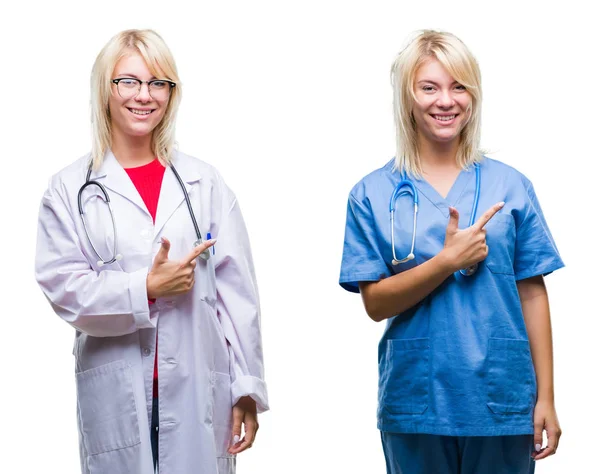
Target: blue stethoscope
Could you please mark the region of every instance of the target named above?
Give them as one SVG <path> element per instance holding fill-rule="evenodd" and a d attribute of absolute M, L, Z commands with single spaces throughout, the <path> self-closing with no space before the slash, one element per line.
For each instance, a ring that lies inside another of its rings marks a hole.
<path fill-rule="evenodd" d="M 391 239 L 392 253 L 392 265 L 398 265 L 409 261 L 415 258 L 414 251 L 415 246 L 416 230 L 418 207 L 418 194 L 416 188 L 412 182 L 404 174 L 401 180 L 397 185 L 391 197 L 389 206 L 390 218 Z M 395 252 L 394 223 L 395 204 L 398 197 L 407 194 L 412 194 L 414 205 L 412 239 L 410 252 L 405 258 L 398 259 Z M 477 162 L 474 166 L 475 167 L 476 183 L 475 194 L 471 213 L 469 226 L 474 225 L 480 194 L 480 167 Z M 474 274 L 478 267 L 477 263 L 459 271 L 463 276 L 470 276 Z"/>
<path fill-rule="evenodd" d="M 122 255 L 117 252 L 117 232 L 116 225 L 108 193 L 105 188 L 100 182 L 90 179 L 92 170 L 92 164 L 90 164 L 87 171 L 86 180 L 79 190 L 78 195 L 78 208 L 83 225 L 84 231 L 94 253 L 98 259 L 97 264 L 99 267 L 111 264 L 122 259 Z M 112 257 L 107 259 L 102 258 L 93 243 L 88 232 L 85 216 L 82 203 L 82 195 L 84 190 L 90 186 L 97 186 L 100 190 L 103 196 L 103 200 L 107 205 L 111 216 L 113 231 L 114 241 Z M 203 241 L 193 209 L 187 192 L 183 182 L 179 174 L 173 165 L 169 165 L 177 179 L 184 195 L 191 219 L 196 233 L 197 239 L 194 243 L 194 247 L 203 243 Z M 204 260 L 210 259 L 210 252 L 207 248 L 199 256 Z"/>

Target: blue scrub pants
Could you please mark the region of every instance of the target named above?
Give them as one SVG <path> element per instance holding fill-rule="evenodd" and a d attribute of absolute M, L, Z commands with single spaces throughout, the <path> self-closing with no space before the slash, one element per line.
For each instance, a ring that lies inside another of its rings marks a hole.
<path fill-rule="evenodd" d="M 460 437 L 419 434 L 408 434 L 381 432 L 382 443 L 386 461 L 387 474 L 534 474 L 535 463 L 531 456 L 533 448 L 533 435 L 473 437 Z"/>

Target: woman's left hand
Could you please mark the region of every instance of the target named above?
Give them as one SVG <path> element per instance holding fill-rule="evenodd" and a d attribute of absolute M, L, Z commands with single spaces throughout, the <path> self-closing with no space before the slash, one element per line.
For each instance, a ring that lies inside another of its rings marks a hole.
<path fill-rule="evenodd" d="M 257 416 L 256 402 L 250 396 L 240 397 L 238 402 L 233 408 L 233 418 L 232 443 L 228 451 L 231 454 L 238 454 L 251 447 L 255 439 L 256 433 L 259 427 Z M 242 423 L 244 424 L 244 437 L 241 439 Z"/>
<path fill-rule="evenodd" d="M 558 447 L 560 437 L 562 433 L 559 423 L 554 403 L 548 402 L 538 401 L 535 407 L 534 414 L 534 451 L 532 454 L 533 459 L 537 461 L 545 458 L 554 454 Z M 547 436 L 547 446 L 542 449 L 543 439 L 542 433 L 545 429 Z"/>

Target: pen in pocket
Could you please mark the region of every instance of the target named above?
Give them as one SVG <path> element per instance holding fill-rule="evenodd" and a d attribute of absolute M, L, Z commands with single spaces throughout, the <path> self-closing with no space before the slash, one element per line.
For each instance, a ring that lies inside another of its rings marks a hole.
<path fill-rule="evenodd" d="M 211 233 L 207 233 L 207 240 L 209 240 L 213 237 L 211 237 Z M 212 249 L 212 253 L 214 256 L 215 252 L 215 247 L 213 244 Z"/>

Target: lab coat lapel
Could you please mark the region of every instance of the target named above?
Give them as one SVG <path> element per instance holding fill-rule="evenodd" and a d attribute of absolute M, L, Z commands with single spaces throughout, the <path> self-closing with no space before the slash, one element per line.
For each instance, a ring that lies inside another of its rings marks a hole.
<path fill-rule="evenodd" d="M 112 152 L 108 150 L 105 155 L 101 168 L 96 172 L 92 172 L 90 179 L 98 181 L 111 191 L 123 196 L 148 214 L 148 211 L 139 193 L 127 173 L 118 162 Z"/>
<path fill-rule="evenodd" d="M 164 175 L 158 204 L 154 230 L 154 237 L 155 241 L 167 222 L 176 210 L 181 206 L 186 207 L 186 213 L 188 213 L 184 193 L 178 180 L 171 167 L 167 167 Z M 179 174 L 184 184 L 185 192 L 189 194 L 192 184 L 200 179 L 198 172 L 192 168 L 192 164 L 189 158 L 176 154 L 173 165 Z M 189 226 L 193 226 L 190 216 Z"/>

